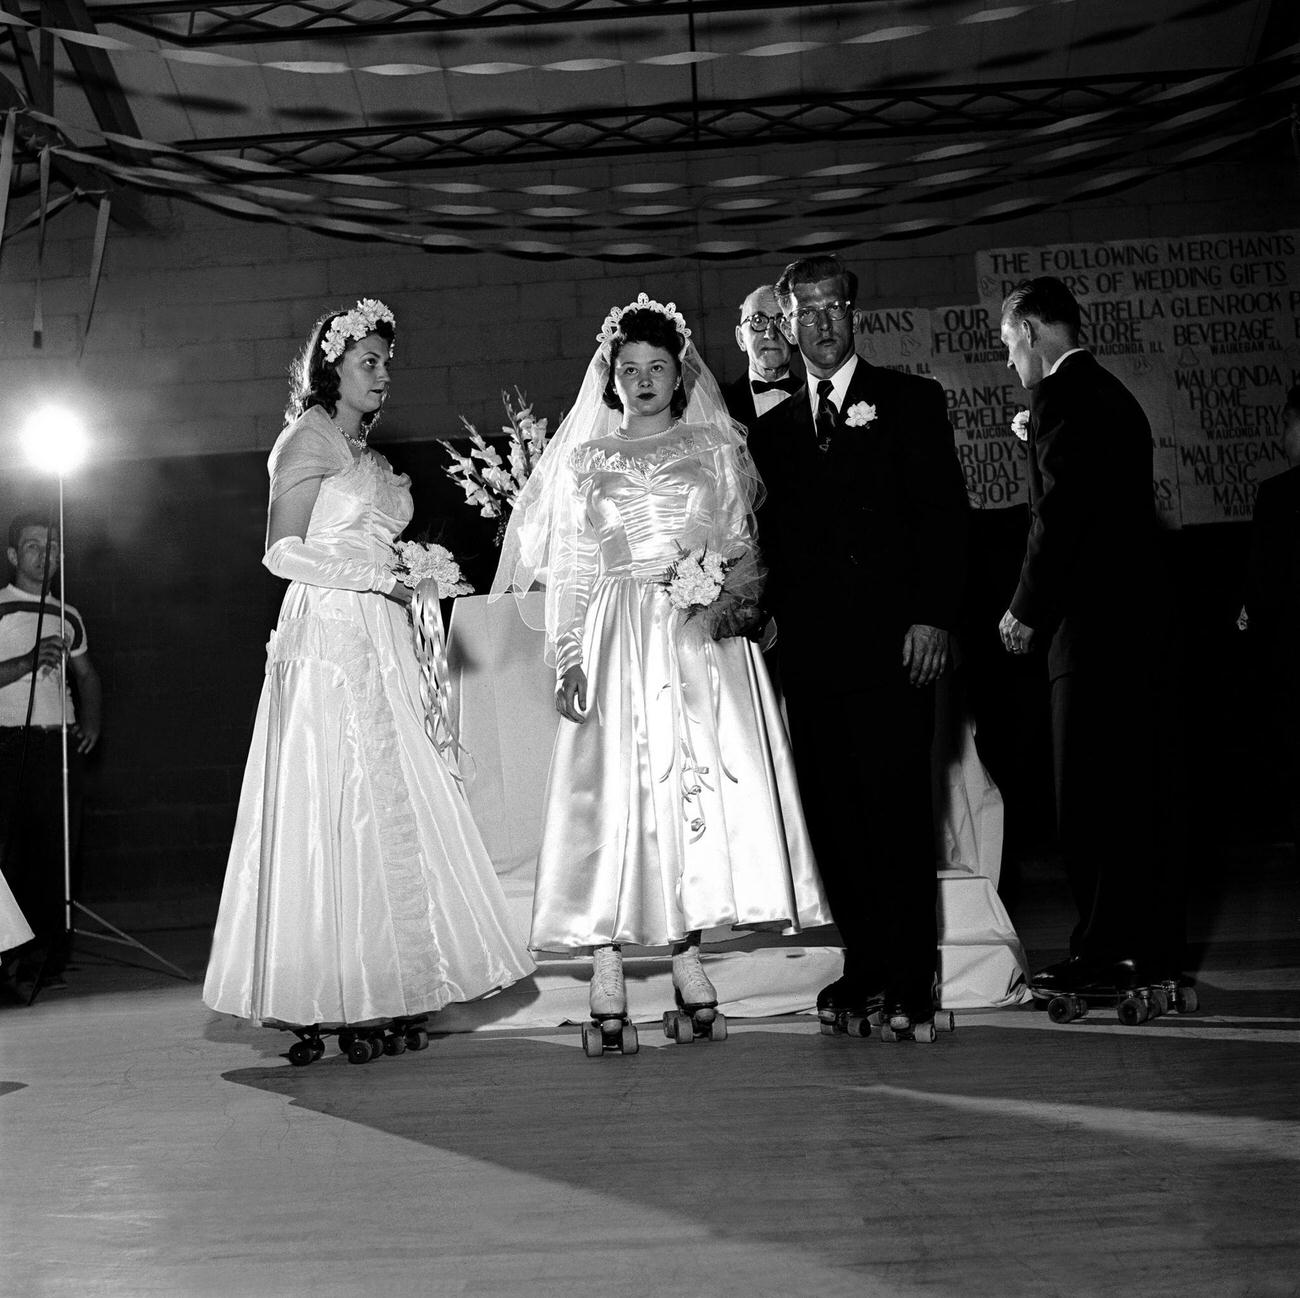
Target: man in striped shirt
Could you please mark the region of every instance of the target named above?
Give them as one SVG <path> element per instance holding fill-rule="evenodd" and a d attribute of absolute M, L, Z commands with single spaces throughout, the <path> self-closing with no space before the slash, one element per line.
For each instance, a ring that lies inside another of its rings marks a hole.
<path fill-rule="evenodd" d="M 9 527 L 7 555 L 14 577 L 0 592 L 0 868 L 37 939 L 29 948 L 5 955 L 4 974 L 11 979 L 40 974 L 46 987 L 61 987 L 68 956 L 69 938 L 64 910 L 62 762 L 61 731 L 65 707 L 68 722 L 69 842 L 75 859 L 84 756 L 94 748 L 100 734 L 102 693 L 99 678 L 89 658 L 84 623 L 71 605 L 62 611 L 52 588 L 60 560 L 59 537 L 40 514 L 22 514 Z M 77 710 L 71 689 L 60 691 L 60 661 L 66 657 L 68 685 L 75 686 Z"/>

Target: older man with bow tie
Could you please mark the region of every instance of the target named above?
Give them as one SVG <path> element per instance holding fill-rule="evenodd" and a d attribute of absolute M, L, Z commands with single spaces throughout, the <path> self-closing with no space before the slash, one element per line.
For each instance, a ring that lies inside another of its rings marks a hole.
<path fill-rule="evenodd" d="M 765 284 L 754 289 L 746 298 L 740 308 L 740 319 L 735 330 L 736 343 L 748 359 L 748 372 L 723 388 L 724 398 L 731 416 L 748 429 L 760 418 L 775 409 L 801 386 L 800 380 L 790 373 L 791 347 L 781 328 L 781 313 L 773 286 Z"/>

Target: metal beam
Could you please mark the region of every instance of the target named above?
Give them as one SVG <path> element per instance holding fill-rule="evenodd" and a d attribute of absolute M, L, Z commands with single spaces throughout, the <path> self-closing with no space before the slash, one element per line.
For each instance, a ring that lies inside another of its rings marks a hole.
<path fill-rule="evenodd" d="M 528 25 L 574 23 L 600 24 L 623 20 L 660 21 L 665 18 L 714 13 L 739 13 L 807 8 L 796 0 L 439 0 L 373 0 L 358 13 L 336 0 L 183 0 L 152 0 L 146 3 L 108 3 L 95 5 L 94 14 L 100 25 L 111 24 L 150 35 L 182 47 L 281 42 L 309 38 L 322 40 L 468 30 L 488 30 Z M 828 10 L 890 4 L 893 0 L 818 0 L 816 8 Z"/>
<path fill-rule="evenodd" d="M 502 163 L 729 148 L 745 144 L 823 143 L 831 139 L 860 141 L 953 136 L 976 131 L 995 135 L 1051 125 L 1083 113 L 1109 112 L 1098 132 L 1132 131 L 1168 119 L 1169 103 L 1144 104 L 1149 94 L 1211 75 L 1200 69 L 1175 78 L 1111 77 L 866 94 L 824 93 L 749 100 L 683 101 L 628 109 L 613 106 L 566 113 L 415 122 L 394 126 L 303 131 L 173 141 L 175 147 L 219 170 L 221 153 L 270 163 L 300 175 L 378 173 Z M 1242 72 L 1218 96 L 1243 94 L 1243 83 L 1249 83 L 1252 112 L 1268 112 L 1267 75 Z M 1177 111 L 1198 107 L 1203 100 L 1190 94 Z"/>
<path fill-rule="evenodd" d="M 104 192 L 112 198 L 112 217 L 124 228 L 137 233 L 152 232 L 155 228 L 146 216 L 141 202 L 132 191 L 120 188 L 114 181 L 86 164 L 60 157 L 57 153 L 50 155 L 53 173 L 70 188 L 89 193 Z M 0 74 L 0 109 L 29 108 L 34 98 L 28 76 L 38 76 L 37 65 L 25 32 L 10 28 L 10 36 L 15 48 L 21 74 L 24 79 L 25 94 L 6 77 Z M 18 138 L 34 155 L 44 146 L 69 143 L 59 133 L 41 123 L 31 122 L 20 114 Z M 14 8 L 0 0 L 0 6 L 12 13 Z"/>
<path fill-rule="evenodd" d="M 88 102 L 101 129 L 126 135 L 138 137 L 141 133 L 131 108 L 109 57 L 103 50 L 71 41 L 64 41 L 64 48 Z M 90 34 L 97 34 L 97 30 L 82 0 L 45 0 L 43 5 L 48 25 L 67 28 Z M 112 151 L 124 161 L 137 162 L 145 159 L 118 146 Z"/>

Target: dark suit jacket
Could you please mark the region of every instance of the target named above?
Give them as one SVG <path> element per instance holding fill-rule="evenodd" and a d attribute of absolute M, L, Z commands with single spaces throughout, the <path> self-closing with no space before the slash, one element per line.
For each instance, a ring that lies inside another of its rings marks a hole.
<path fill-rule="evenodd" d="M 1069 356 L 1055 373 L 1043 379 L 1032 391 L 1028 446 L 1031 523 L 1019 584 L 1009 607 L 1016 618 L 1051 639 L 1047 665 L 1053 678 L 1087 665 L 1122 671 L 1124 661 L 1151 654 L 1153 632 L 1164 629 L 1168 592 L 1161 566 L 1158 525 L 1153 498 L 1153 444 L 1148 420 L 1134 396 L 1088 352 Z"/>
<path fill-rule="evenodd" d="M 1251 636 L 1260 636 L 1267 649 L 1285 661 L 1294 657 L 1297 633 L 1300 629 L 1300 467 L 1294 467 L 1260 484 L 1253 515 L 1246 601 Z"/>
<path fill-rule="evenodd" d="M 722 392 L 728 411 L 732 417 L 747 428 L 752 427 L 757 418 L 748 370 L 740 378 L 723 386 Z"/>
<path fill-rule="evenodd" d="M 899 677 L 903 636 L 910 625 L 922 623 L 950 629 L 955 625 L 964 593 L 968 503 L 941 387 L 932 380 L 872 366 L 859 357 L 828 452 L 819 450 L 806 386 L 752 426 L 748 443 L 768 493 L 758 515 L 760 542 L 770 570 L 768 602 L 778 620 L 782 667 L 819 687 L 854 687 L 865 675 Z M 850 409 L 861 402 L 876 407 L 876 420 L 861 428 L 846 425 Z"/>

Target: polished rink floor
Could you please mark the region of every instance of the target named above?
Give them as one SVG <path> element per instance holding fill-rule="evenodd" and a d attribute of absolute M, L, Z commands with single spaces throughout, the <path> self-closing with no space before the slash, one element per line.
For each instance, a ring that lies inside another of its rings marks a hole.
<path fill-rule="evenodd" d="M 1300 882 L 1278 855 L 1242 860 L 1193 910 L 1202 1012 L 1127 1029 L 1107 1015 L 1060 1027 L 1031 1009 L 961 1014 L 957 1033 L 926 1047 L 822 1037 L 811 1017 L 733 1023 L 726 1043 L 673 1046 L 647 1024 L 638 1057 L 584 1058 L 577 1029 L 435 1037 L 429 1049 L 355 1067 L 333 1051 L 306 1069 L 287 1064 L 288 1036 L 222 1019 L 200 1005 L 197 986 L 117 962 L 122 951 L 83 941 L 69 990 L 0 1010 L 0 1155 L 6 1186 L 0 1217 L 0 1293 L 20 1298 L 50 1295 L 664 1295 L 1291 1295 L 1300 1286 Z M 1045 877 L 1025 888 L 1013 912 L 1032 957 L 1051 957 L 1064 929 L 1061 887 Z M 150 915 L 114 910 L 110 917 L 189 969 L 201 970 L 207 930 L 169 928 Z"/>

